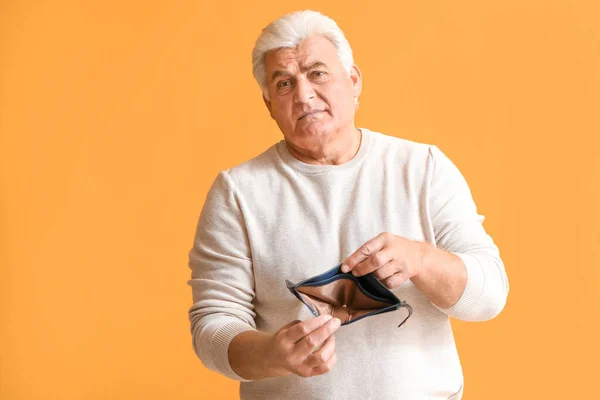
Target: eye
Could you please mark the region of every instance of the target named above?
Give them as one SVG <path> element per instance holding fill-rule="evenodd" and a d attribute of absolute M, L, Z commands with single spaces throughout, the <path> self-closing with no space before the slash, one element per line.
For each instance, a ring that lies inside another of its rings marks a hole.
<path fill-rule="evenodd" d="M 324 77 L 327 73 L 324 71 L 313 71 L 312 74 L 312 76 L 316 78 L 320 78 Z"/>
<path fill-rule="evenodd" d="M 289 86 L 290 85 L 290 81 L 288 80 L 284 80 L 277 83 L 277 88 L 285 88 Z"/>

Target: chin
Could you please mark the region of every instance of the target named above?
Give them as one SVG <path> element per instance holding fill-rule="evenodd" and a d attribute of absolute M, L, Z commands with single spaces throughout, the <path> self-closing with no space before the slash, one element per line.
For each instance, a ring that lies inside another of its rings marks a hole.
<path fill-rule="evenodd" d="M 308 139 L 313 138 L 321 138 L 330 135 L 334 128 L 328 124 L 317 123 L 313 123 L 308 126 L 298 127 L 292 135 L 298 138 L 304 138 Z"/>

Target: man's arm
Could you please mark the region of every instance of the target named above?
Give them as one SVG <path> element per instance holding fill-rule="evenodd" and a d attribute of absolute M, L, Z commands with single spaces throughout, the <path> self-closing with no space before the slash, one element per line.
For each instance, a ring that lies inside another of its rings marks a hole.
<path fill-rule="evenodd" d="M 193 247 L 189 254 L 189 265 L 192 271 L 192 278 L 187 282 L 192 286 L 194 303 L 189 312 L 194 350 L 205 366 L 232 379 L 246 382 L 254 380 L 291 374 L 307 377 L 323 374 L 329 371 L 336 363 L 334 332 L 340 327 L 340 320 L 324 315 L 302 321 L 294 320 L 274 334 L 257 331 L 252 302 L 254 298 L 254 279 L 246 229 L 232 180 L 226 172 L 221 172 L 210 189 L 198 223 Z"/>
<path fill-rule="evenodd" d="M 505 305 L 509 289 L 508 280 L 497 246 L 483 227 L 484 216 L 478 214 L 476 206 L 466 180 L 452 161 L 435 146 L 430 146 L 428 165 L 429 179 L 425 201 L 429 208 L 429 213 L 435 237 L 435 246 L 425 244 L 422 273 L 413 279 L 415 285 L 421 286 L 421 290 L 435 292 L 430 299 L 437 308 L 450 316 L 467 321 L 481 321 L 493 318 L 499 314 Z M 449 289 L 453 284 L 455 291 Z M 460 295 L 456 298 L 458 291 Z"/>
<path fill-rule="evenodd" d="M 460 257 L 454 254 L 435 247 L 428 243 L 419 243 L 422 247 L 422 263 L 417 274 L 410 279 L 418 289 L 427 296 L 430 301 L 440 308 L 446 308 L 455 305 L 458 301 L 463 293 L 467 282 L 467 274 L 465 266 Z"/>
<path fill-rule="evenodd" d="M 194 350 L 205 366 L 230 378 L 241 381 L 247 381 L 233 371 L 229 363 L 228 350 L 230 343 L 234 337 L 243 332 L 256 330 L 253 307 L 254 291 L 254 281 L 251 256 L 244 221 L 236 197 L 232 180 L 227 172 L 221 172 L 214 181 L 209 191 L 198 222 L 193 247 L 189 253 L 189 266 L 191 270 L 191 279 L 187 282 L 192 288 L 193 304 L 189 311 L 189 315 Z"/>
<path fill-rule="evenodd" d="M 268 333 L 257 331 L 246 331 L 238 335 L 231 341 L 228 352 L 229 362 L 232 368 L 238 375 L 250 380 L 256 380 L 284 375 L 283 371 L 278 370 L 275 366 L 270 363 L 268 357 L 269 351 L 268 351 L 270 336 Z"/>
<path fill-rule="evenodd" d="M 431 303 L 443 312 L 458 319 L 473 321 L 480 321 L 493 318 L 504 308 L 508 291 L 508 282 L 498 248 L 482 226 L 483 216 L 479 215 L 465 179 L 453 163 L 435 146 L 430 146 L 422 207 L 427 210 L 435 237 L 435 245 L 412 240 L 385 231 L 364 244 L 343 262 L 342 271 L 350 271 L 357 276 L 372 273 L 389 288 L 397 287 L 408 279 L 427 296 Z"/>

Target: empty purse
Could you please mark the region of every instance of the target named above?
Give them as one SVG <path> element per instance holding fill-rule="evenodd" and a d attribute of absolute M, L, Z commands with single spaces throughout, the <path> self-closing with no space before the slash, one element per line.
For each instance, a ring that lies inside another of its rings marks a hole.
<path fill-rule="evenodd" d="M 342 325 L 347 325 L 366 317 L 396 310 L 403 307 L 407 307 L 408 315 L 397 327 L 401 327 L 412 314 L 412 307 L 407 303 L 398 299 L 393 293 L 371 274 L 356 277 L 350 273 L 342 273 L 340 264 L 335 267 L 323 273 L 294 284 L 288 280 L 285 280 L 286 285 L 293 295 L 306 305 L 315 316 L 326 314 L 339 319 Z"/>

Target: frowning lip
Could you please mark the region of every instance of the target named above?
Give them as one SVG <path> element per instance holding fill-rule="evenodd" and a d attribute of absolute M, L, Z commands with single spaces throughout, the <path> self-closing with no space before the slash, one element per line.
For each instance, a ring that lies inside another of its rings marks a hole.
<path fill-rule="evenodd" d="M 309 115 L 325 111 L 323 110 L 317 109 L 319 110 L 314 110 L 301 114 L 301 116 L 297 119 L 299 120 Z"/>

